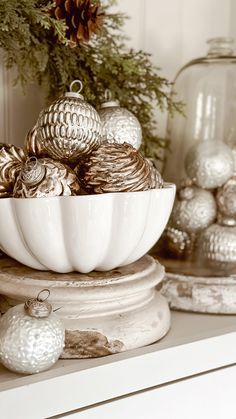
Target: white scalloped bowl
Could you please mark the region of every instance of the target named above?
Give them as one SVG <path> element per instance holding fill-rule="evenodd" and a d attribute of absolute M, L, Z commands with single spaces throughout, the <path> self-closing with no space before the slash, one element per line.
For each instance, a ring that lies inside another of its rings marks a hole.
<path fill-rule="evenodd" d="M 93 270 L 105 271 L 129 264 L 139 259 L 151 248 L 160 237 L 168 221 L 173 205 L 175 194 L 175 185 L 166 184 L 164 188 L 140 192 L 112 193 L 97 195 L 90 195 L 67 197 L 33 198 L 27 199 L 6 198 L 0 199 L 0 248 L 7 254 L 21 263 L 38 270 L 50 270 L 61 273 L 76 271 L 83 273 L 87 273 Z"/>

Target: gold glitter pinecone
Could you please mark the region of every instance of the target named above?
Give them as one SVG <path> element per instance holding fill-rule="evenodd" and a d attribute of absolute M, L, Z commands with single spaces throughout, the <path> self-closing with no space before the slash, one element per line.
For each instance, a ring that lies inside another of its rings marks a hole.
<path fill-rule="evenodd" d="M 159 188 L 163 186 L 163 182 L 159 173 L 149 160 L 142 156 L 140 152 L 127 143 L 120 144 L 116 143 L 111 144 L 104 141 L 99 148 L 95 150 L 85 159 L 81 161 L 75 169 L 77 175 L 82 187 L 86 192 L 91 193 L 127 192 L 136 191 L 142 191 L 155 188 Z"/>
<path fill-rule="evenodd" d="M 24 150 L 11 144 L 0 143 L 0 197 L 8 197 L 12 196 L 14 185 L 17 177 L 22 167 L 26 160 L 26 156 Z"/>
<path fill-rule="evenodd" d="M 66 25 L 68 29 L 66 33 L 67 37 L 70 41 L 70 46 L 73 47 L 82 42 L 88 42 L 90 39 L 92 34 L 98 33 L 101 29 L 103 21 L 103 17 L 104 13 L 102 12 L 101 7 L 100 1 L 88 0 L 55 0 L 55 6 L 50 13 L 58 20 L 65 19 Z"/>

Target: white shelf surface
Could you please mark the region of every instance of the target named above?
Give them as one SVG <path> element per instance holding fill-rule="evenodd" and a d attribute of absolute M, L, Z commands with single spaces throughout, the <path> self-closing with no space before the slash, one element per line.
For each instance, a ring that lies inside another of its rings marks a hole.
<path fill-rule="evenodd" d="M 142 390 L 169 383 L 181 379 L 236 363 L 236 316 L 211 315 L 176 312 L 172 312 L 172 327 L 167 336 L 157 343 L 138 349 L 97 359 L 77 360 L 61 360 L 52 368 L 46 372 L 30 376 L 23 376 L 9 372 L 4 367 L 0 366 L 0 405 L 1 417 L 5 419 L 14 419 L 18 418 L 27 419 L 41 419 L 68 412 Z"/>

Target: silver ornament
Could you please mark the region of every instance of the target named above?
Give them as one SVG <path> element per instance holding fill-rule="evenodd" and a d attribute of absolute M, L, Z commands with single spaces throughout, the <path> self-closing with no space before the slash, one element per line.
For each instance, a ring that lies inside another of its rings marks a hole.
<path fill-rule="evenodd" d="M 40 155 L 50 157 L 54 159 L 68 163 L 72 163 L 79 159 L 83 155 L 90 153 L 95 148 L 99 146 L 101 141 L 101 123 L 100 118 L 97 112 L 91 105 L 84 101 L 84 97 L 80 93 L 82 86 L 81 81 L 75 80 L 70 87 L 70 91 L 54 102 L 47 108 L 40 113 L 36 126 L 33 130 L 33 139 L 31 134 L 25 139 L 31 143 L 26 145 L 29 150 L 37 149 Z M 78 82 L 80 86 L 78 92 L 72 91 L 73 87 Z"/>
<path fill-rule="evenodd" d="M 171 253 L 171 255 L 178 257 L 185 258 L 189 256 L 193 253 L 194 249 L 195 242 L 196 236 L 194 233 L 190 234 L 184 231 L 179 230 L 171 226 L 168 226 L 165 231 L 164 234 L 164 244 L 166 251 Z"/>
<path fill-rule="evenodd" d="M 216 198 L 217 205 L 221 216 L 224 216 L 228 218 L 232 218 L 236 220 L 236 176 L 232 176 L 222 187 L 218 189 L 217 193 Z"/>
<path fill-rule="evenodd" d="M 232 151 L 227 145 L 221 142 L 213 141 L 198 141 L 188 152 L 185 159 L 185 168 L 188 175 L 195 185 L 205 189 L 213 189 L 221 186 L 233 175 L 234 167 L 234 161 Z"/>
<path fill-rule="evenodd" d="M 142 133 L 141 126 L 137 118 L 128 109 L 121 107 L 119 101 L 111 100 L 111 95 L 110 91 L 106 91 L 105 95 L 106 101 L 101 106 L 99 113 L 101 119 L 102 127 L 102 140 L 111 143 L 127 143 L 131 144 L 134 148 L 138 149 L 140 147 L 142 140 Z"/>
<path fill-rule="evenodd" d="M 223 225 L 214 224 L 209 227 L 203 232 L 201 234 L 199 238 L 199 250 L 201 255 L 206 259 L 217 262 L 236 262 L 236 227 L 222 226 Z"/>
<path fill-rule="evenodd" d="M 37 299 L 30 299 L 25 305 L 21 304 L 9 309 L 0 319 L 0 357 L 1 361 L 5 367 L 17 373 L 30 374 L 41 372 L 51 367 L 58 359 L 64 348 L 65 329 L 61 321 L 57 315 L 51 312 L 50 304 L 41 300 L 38 295 Z"/>
<path fill-rule="evenodd" d="M 188 233 L 196 233 L 202 230 L 208 226 L 213 223 L 216 217 L 216 205 L 215 200 L 213 194 L 209 191 L 203 190 L 199 188 L 195 187 L 187 187 L 179 190 L 177 196 L 171 216 L 170 221 L 170 225 L 179 230 L 184 231 Z"/>

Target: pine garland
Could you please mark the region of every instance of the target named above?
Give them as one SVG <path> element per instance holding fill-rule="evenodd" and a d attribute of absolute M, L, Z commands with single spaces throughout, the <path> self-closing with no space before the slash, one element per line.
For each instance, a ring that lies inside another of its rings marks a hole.
<path fill-rule="evenodd" d="M 89 42 L 80 44 L 74 48 L 70 48 L 66 33 L 67 28 L 64 20 L 56 20 L 49 12 L 55 4 L 51 1 L 45 0 L 10 0 L 0 2 L 0 45 L 4 52 L 5 62 L 8 68 L 17 67 L 17 82 L 21 83 L 23 87 L 36 81 L 44 87 L 49 102 L 65 92 L 74 79 L 81 79 L 84 86 L 84 97 L 97 108 L 103 99 L 105 89 L 110 89 L 115 97 L 120 100 L 121 105 L 132 111 L 137 117 L 142 125 L 143 135 L 143 150 L 149 157 L 160 158 L 160 150 L 167 146 L 168 141 L 157 136 L 157 124 L 153 114 L 156 106 L 162 111 L 166 109 L 171 112 L 181 112 L 182 105 L 174 101 L 170 93 L 171 83 L 164 78 L 159 76 L 159 69 L 152 64 L 150 55 L 142 51 L 135 51 L 126 47 L 122 28 L 126 17 L 120 13 L 116 14 L 110 12 L 110 7 L 114 2 L 110 1 L 109 5 L 103 7 L 104 16 L 103 21 L 103 27 L 100 33 L 92 37 Z"/>

